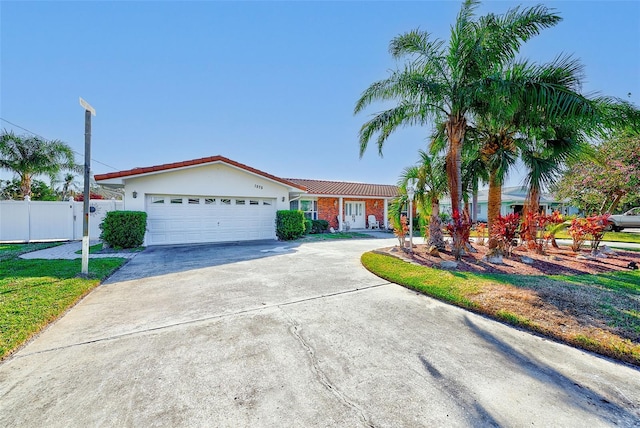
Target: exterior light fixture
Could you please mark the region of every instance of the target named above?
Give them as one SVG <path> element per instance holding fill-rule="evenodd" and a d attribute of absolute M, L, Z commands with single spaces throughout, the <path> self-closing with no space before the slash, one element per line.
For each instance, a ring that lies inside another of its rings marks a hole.
<path fill-rule="evenodd" d="M 132 195 L 134 199 L 137 198 L 138 193 L 136 192 L 138 191 L 134 191 L 133 190 Z"/>

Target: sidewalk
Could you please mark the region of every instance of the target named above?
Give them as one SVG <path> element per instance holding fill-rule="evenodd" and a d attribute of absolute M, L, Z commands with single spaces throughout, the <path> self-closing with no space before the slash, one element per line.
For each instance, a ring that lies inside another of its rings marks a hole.
<path fill-rule="evenodd" d="M 74 241 L 72 242 L 57 246 L 20 255 L 19 257 L 23 259 L 78 259 L 83 256 L 75 253 L 82 249 L 82 241 Z M 95 254 L 89 254 L 89 259 L 102 258 L 134 258 L 139 252 L 113 252 L 115 253 Z M 101 241 L 94 240 L 90 242 L 90 246 L 97 244 Z"/>

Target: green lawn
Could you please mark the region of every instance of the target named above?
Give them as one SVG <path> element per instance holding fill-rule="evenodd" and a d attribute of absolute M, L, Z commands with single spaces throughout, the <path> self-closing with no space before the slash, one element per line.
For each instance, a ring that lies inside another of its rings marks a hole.
<path fill-rule="evenodd" d="M 42 243 L 20 244 L 0 244 L 0 263 L 4 260 L 9 260 L 14 258 L 21 254 L 22 254 L 39 250 L 54 247 L 63 244 L 62 242 L 52 242 L 48 243 Z"/>
<path fill-rule="evenodd" d="M 89 264 L 90 279 L 85 279 L 78 276 L 81 269 L 81 260 L 23 260 L 16 257 L 20 254 L 42 248 L 36 244 L 11 244 L 0 246 L 0 359 L 4 358 L 48 324 L 57 318 L 124 263 L 127 259 L 117 258 L 106 258 L 91 260 Z"/>
<path fill-rule="evenodd" d="M 453 272 L 410 264 L 391 256 L 369 252 L 362 256 L 362 263 L 369 270 L 380 277 L 444 301 L 553 338 L 560 341 L 640 366 L 640 271 L 628 271 L 594 275 L 552 276 L 536 276 Z"/>
<path fill-rule="evenodd" d="M 368 234 L 356 232 L 338 232 L 334 233 L 310 234 L 304 236 L 299 239 L 306 241 L 320 241 L 336 239 L 342 239 L 365 238 L 372 238 Z"/>

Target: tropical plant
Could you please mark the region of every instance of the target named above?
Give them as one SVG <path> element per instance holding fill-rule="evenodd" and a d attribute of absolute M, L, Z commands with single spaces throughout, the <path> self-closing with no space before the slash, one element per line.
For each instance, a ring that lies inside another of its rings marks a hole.
<path fill-rule="evenodd" d="M 609 223 L 609 214 L 604 214 L 602 215 L 598 215 L 587 218 L 587 233 L 590 239 L 591 252 L 594 256 L 597 254 L 599 246 L 604 236 L 606 230 Z"/>
<path fill-rule="evenodd" d="M 471 224 L 465 212 L 456 211 L 452 212 L 452 218 L 451 222 L 447 223 L 446 228 L 451 236 L 458 236 L 462 239 L 452 241 L 453 253 L 456 257 L 456 260 L 460 259 L 469 240 L 471 228 Z"/>
<path fill-rule="evenodd" d="M 374 101 L 396 100 L 398 105 L 376 115 L 362 126 L 360 133 L 360 154 L 363 155 L 370 140 L 376 133 L 379 153 L 388 137 L 400 126 L 423 125 L 433 119 L 443 125 L 448 142 L 446 159 L 448 183 L 453 211 L 460 211 L 462 195 L 462 153 L 469 114 L 478 106 L 485 104 L 487 97 L 501 84 L 495 72 L 513 60 L 521 44 L 540 32 L 544 28 L 551 27 L 560 21 L 560 17 L 540 5 L 529 8 L 516 7 L 501 15 L 489 14 L 479 18 L 474 15 L 480 2 L 473 0 L 465 0 L 452 28 L 448 46 L 442 40 L 434 39 L 426 31 L 416 30 L 398 36 L 391 41 L 389 49 L 394 58 L 407 60 L 403 68 L 392 72 L 390 78 L 374 83 L 366 89 L 356 104 L 355 113 L 359 113 Z M 456 235 L 453 240 L 462 239 Z"/>
<path fill-rule="evenodd" d="M 31 196 L 31 182 L 34 176 L 41 175 L 48 175 L 51 179 L 62 170 L 77 170 L 72 149 L 67 144 L 56 140 L 48 141 L 36 136 L 19 136 L 5 130 L 0 135 L 0 168 L 10 171 L 16 174 L 20 180 L 20 185 L 22 196 Z"/>
<path fill-rule="evenodd" d="M 511 167 L 520 156 L 528 170 L 526 184 L 529 188 L 528 204 L 533 212 L 537 212 L 537 206 L 542 188 L 554 182 L 567 161 L 587 151 L 584 136 L 598 129 L 599 109 L 610 105 L 612 101 L 604 97 L 589 99 L 580 93 L 583 65 L 570 57 L 562 56 L 547 64 L 537 65 L 526 61 L 512 62 L 501 73 L 500 83 L 484 105 L 476 110 L 476 128 L 473 134 L 481 143 L 482 157 L 489 170 L 488 222 L 490 227 L 500 210 L 502 183 Z"/>
<path fill-rule="evenodd" d="M 406 193 L 406 184 L 409 178 L 413 178 L 417 179 L 416 186 L 415 199 L 417 203 L 419 212 L 429 216 L 428 222 L 427 245 L 434 246 L 440 250 L 445 250 L 445 245 L 442 232 L 442 224 L 440 220 L 440 197 L 447 191 L 447 179 L 444 159 L 436 156 L 429 155 L 426 151 L 419 150 L 420 160 L 417 165 L 405 169 L 401 175 L 399 183 L 399 187 L 402 193 Z M 427 219 L 423 216 L 420 216 L 423 222 Z"/>
<path fill-rule="evenodd" d="M 42 180 L 33 179 L 30 184 L 30 199 L 37 201 L 54 201 L 58 199 L 55 191 Z M 21 187 L 21 183 L 19 179 L 15 179 L 11 180 L 6 180 L 3 185 L 0 179 L 0 199 L 9 199 L 18 200 L 23 198 L 23 192 Z"/>
<path fill-rule="evenodd" d="M 398 238 L 400 248 L 404 250 L 406 249 L 406 237 L 409 231 L 408 221 L 406 216 L 401 215 L 397 222 L 393 221 L 393 227 L 394 235 Z"/>
<path fill-rule="evenodd" d="M 486 223 L 477 223 L 476 228 L 477 239 L 476 242 L 479 245 L 484 246 L 485 244 L 485 236 L 487 228 L 487 227 Z"/>
<path fill-rule="evenodd" d="M 506 256 L 511 257 L 513 249 L 517 242 L 516 239 L 519 233 L 520 219 L 520 214 L 512 213 L 505 216 L 498 215 L 493 224 L 490 233 L 491 239 L 498 244 L 492 249 L 492 252 L 505 254 Z"/>
<path fill-rule="evenodd" d="M 561 215 L 558 211 L 548 215 L 540 212 L 535 212 L 529 209 L 523 216 L 523 220 L 521 226 L 521 238 L 526 244 L 529 249 L 533 249 L 540 254 L 544 254 L 549 242 L 552 237 L 547 231 L 551 225 L 562 223 L 564 221 Z"/>

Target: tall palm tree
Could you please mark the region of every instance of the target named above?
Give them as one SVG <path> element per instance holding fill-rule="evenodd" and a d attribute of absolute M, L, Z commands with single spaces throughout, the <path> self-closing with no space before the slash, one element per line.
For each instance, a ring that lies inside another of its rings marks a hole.
<path fill-rule="evenodd" d="M 11 171 L 19 177 L 22 196 L 31 196 L 31 182 L 33 177 L 41 174 L 53 177 L 64 169 L 77 170 L 72 149 L 63 142 L 55 140 L 47 141 L 35 136 L 18 136 L 11 132 L 3 131 L 0 135 L 0 168 Z"/>
<path fill-rule="evenodd" d="M 476 136 L 481 142 L 482 157 L 488 168 L 489 183 L 488 210 L 489 231 L 500 212 L 502 185 L 508 171 L 520 156 L 533 155 L 540 151 L 540 147 L 532 148 L 527 134 L 545 132 L 554 129 L 565 134 L 568 129 L 566 124 L 570 124 L 575 132 L 588 132 L 598 127 L 598 118 L 599 104 L 606 104 L 606 99 L 590 99 L 580 94 L 580 86 L 582 75 L 582 66 L 579 61 L 567 56 L 557 58 L 548 64 L 538 65 L 523 61 L 511 63 L 495 80 L 494 90 L 483 105 L 476 108 Z M 577 140 L 570 138 L 559 138 L 553 137 L 546 141 L 548 146 L 544 151 L 545 162 L 556 162 L 561 165 L 576 147 L 571 147 Z M 490 239 L 488 247 L 493 248 L 495 243 Z M 529 156 L 529 160 L 536 162 Z"/>
<path fill-rule="evenodd" d="M 465 0 L 452 28 L 448 46 L 441 40 L 432 38 L 428 32 L 416 30 L 398 36 L 391 41 L 389 49 L 394 58 L 408 60 L 403 68 L 392 72 L 389 78 L 374 83 L 365 90 L 356 104 L 355 113 L 359 113 L 374 101 L 396 100 L 397 106 L 377 114 L 362 126 L 360 132 L 360 156 L 364 154 L 368 144 L 374 135 L 378 134 L 377 143 L 380 154 L 387 138 L 400 126 L 423 125 L 433 120 L 444 125 L 448 143 L 446 161 L 449 191 L 453 210 L 459 212 L 462 194 L 461 158 L 468 118 L 478 104 L 482 104 L 494 85 L 489 77 L 513 59 L 522 43 L 539 33 L 541 29 L 556 25 L 562 19 L 545 7 L 540 5 L 529 8 L 516 7 L 501 15 L 491 14 L 478 18 L 474 15 L 480 1 Z M 454 240 L 462 238 L 454 235 Z"/>

